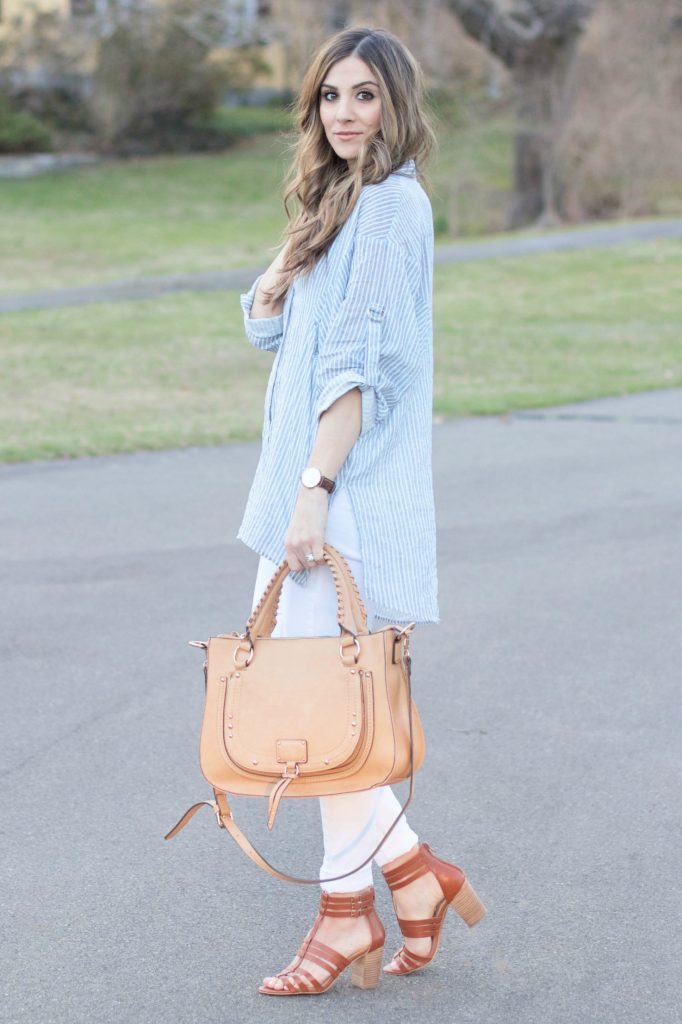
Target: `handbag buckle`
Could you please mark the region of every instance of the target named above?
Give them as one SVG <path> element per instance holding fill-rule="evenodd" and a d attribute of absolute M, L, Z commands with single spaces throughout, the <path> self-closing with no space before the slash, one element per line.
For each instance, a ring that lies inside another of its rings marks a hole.
<path fill-rule="evenodd" d="M 399 661 L 409 662 L 411 657 L 409 650 L 409 635 L 414 629 L 416 623 L 413 622 L 400 629 L 396 627 L 396 634 L 394 638 L 392 654 L 392 663 L 397 665 Z"/>
<path fill-rule="evenodd" d="M 220 809 L 217 801 L 210 801 L 213 807 L 217 822 L 220 828 L 226 828 L 222 820 Z"/>
<path fill-rule="evenodd" d="M 237 661 L 237 653 L 240 652 L 245 653 L 245 648 L 240 644 L 236 646 L 233 652 L 233 662 L 237 668 L 242 669 L 248 666 L 253 658 L 254 650 L 250 635 L 248 631 L 242 634 L 235 634 L 235 637 L 241 640 L 248 640 L 250 646 L 246 658 L 242 661 Z"/>
<path fill-rule="evenodd" d="M 353 635 L 353 645 L 355 648 L 353 659 L 354 663 L 358 662 L 361 650 L 360 644 L 357 638 L 357 636 Z M 345 653 L 351 646 L 350 644 L 345 646 L 342 641 L 339 647 L 339 650 L 341 659 L 346 666 L 347 662 L 345 660 Z"/>

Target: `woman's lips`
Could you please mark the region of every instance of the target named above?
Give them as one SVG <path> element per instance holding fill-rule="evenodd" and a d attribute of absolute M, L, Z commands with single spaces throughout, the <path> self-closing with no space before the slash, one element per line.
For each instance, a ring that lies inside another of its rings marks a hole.
<path fill-rule="evenodd" d="M 362 133 L 358 132 L 337 132 L 336 135 L 341 138 L 347 138 L 354 137 Z"/>

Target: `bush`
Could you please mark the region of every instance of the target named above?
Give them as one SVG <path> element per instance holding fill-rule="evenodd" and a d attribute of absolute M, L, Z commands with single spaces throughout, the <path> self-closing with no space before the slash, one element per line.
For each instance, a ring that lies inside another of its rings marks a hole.
<path fill-rule="evenodd" d="M 570 220 L 658 213 L 681 207 L 682 194 L 682 137 L 679 128 L 682 111 L 682 31 L 677 0 L 604 0 L 591 22 L 574 69 L 572 112 L 560 139 L 557 157 L 562 180 L 566 182 L 562 206 Z"/>
<path fill-rule="evenodd" d="M 164 5 L 129 11 L 113 31 L 99 42 L 92 92 L 88 101 L 90 116 L 102 148 L 118 151 L 194 148 L 211 148 L 231 142 L 234 136 L 217 125 L 208 125 L 205 121 L 216 111 L 227 88 L 239 88 L 264 66 L 256 49 L 243 47 L 234 52 L 220 53 L 211 34 L 196 30 L 196 17 L 201 14 L 201 1 L 190 6 L 194 20 L 187 18 L 188 0 L 170 0 Z M 212 10 L 213 4 L 208 2 L 205 8 Z"/>
<path fill-rule="evenodd" d="M 6 97 L 0 95 L 0 153 L 18 153 L 51 151 L 53 147 L 53 141 L 51 133 L 45 125 L 31 114 L 15 110 Z"/>
<path fill-rule="evenodd" d="M 95 8 L 91 18 L 67 19 L 54 10 L 44 11 L 32 0 L 26 2 L 32 17 L 9 24 L 0 41 L 2 77 L 14 105 L 55 127 L 58 139 L 77 133 L 79 145 L 89 142 L 102 151 L 125 154 L 154 152 L 161 150 L 223 149 L 239 135 L 214 116 L 228 90 L 238 95 L 248 89 L 255 73 L 268 71 L 258 46 L 244 45 L 221 51 L 226 10 L 221 0 L 166 0 L 162 2 L 131 4 L 126 0 L 109 0 L 105 9 Z"/>

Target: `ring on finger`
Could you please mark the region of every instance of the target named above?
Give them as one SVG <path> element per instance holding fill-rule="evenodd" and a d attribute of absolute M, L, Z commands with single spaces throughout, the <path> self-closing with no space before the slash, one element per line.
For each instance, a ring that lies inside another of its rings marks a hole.
<path fill-rule="evenodd" d="M 315 558 L 314 554 L 310 553 L 309 553 L 305 555 L 305 560 L 308 562 L 314 562 Z"/>

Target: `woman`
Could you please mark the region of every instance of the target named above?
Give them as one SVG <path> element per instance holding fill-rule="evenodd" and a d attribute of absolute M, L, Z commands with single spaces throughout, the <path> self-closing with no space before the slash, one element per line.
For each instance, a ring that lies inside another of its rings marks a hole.
<path fill-rule="evenodd" d="M 275 635 L 335 635 L 338 631 L 334 585 L 323 558 L 323 542 L 334 544 L 347 559 L 372 620 L 438 622 L 435 534 L 431 462 L 433 229 L 430 201 L 417 179 L 417 166 L 435 141 L 422 110 L 421 70 L 405 46 L 388 31 L 359 28 L 340 32 L 320 47 L 303 80 L 297 109 L 299 132 L 294 161 L 295 177 L 284 198 L 296 197 L 300 205 L 280 254 L 241 299 L 247 336 L 255 346 L 276 352 L 266 394 L 262 452 L 238 536 L 261 555 L 254 592 L 254 607 L 282 559 L 292 570 L 283 585 Z M 401 809 L 388 786 L 369 791 L 321 798 L 325 856 L 320 873 L 322 892 L 319 914 L 292 963 L 276 976 L 265 978 L 259 992 L 269 995 L 316 994 L 327 990 L 351 962 L 353 983 L 368 988 L 378 983 L 385 931 L 375 911 L 371 864 L 353 870 L 369 856 Z M 402 817 L 375 857 L 389 885 L 405 942 L 384 971 L 399 976 L 423 967 L 435 956 L 447 907 L 452 904 L 470 925 L 486 912 L 460 869 L 434 856 Z"/>

